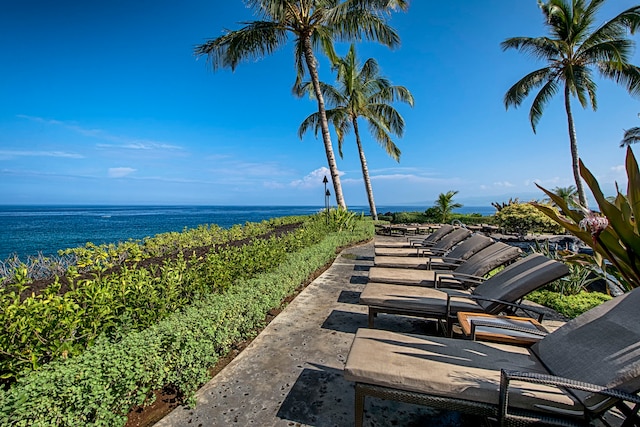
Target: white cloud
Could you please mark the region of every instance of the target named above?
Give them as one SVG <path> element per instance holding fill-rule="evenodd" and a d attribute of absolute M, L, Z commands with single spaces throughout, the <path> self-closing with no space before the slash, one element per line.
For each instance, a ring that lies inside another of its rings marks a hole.
<path fill-rule="evenodd" d="M 132 173 L 136 171 L 136 169 L 128 167 L 115 167 L 113 168 L 109 168 L 108 170 L 108 174 L 109 178 L 121 178 L 131 174 Z"/>
<path fill-rule="evenodd" d="M 626 171 L 625 167 L 626 166 L 622 165 L 611 166 L 611 171 L 615 173 L 622 173 Z"/>
<path fill-rule="evenodd" d="M 515 185 L 507 181 L 503 181 L 501 182 L 494 182 L 493 185 L 500 188 L 507 187 L 505 188 L 515 187 Z"/>
<path fill-rule="evenodd" d="M 330 170 L 326 167 L 321 167 L 311 172 L 301 179 L 295 180 L 290 183 L 290 187 L 306 189 L 310 188 L 314 188 L 318 187 L 323 186 L 323 180 L 325 176 L 329 181 L 328 186 L 332 188 Z M 343 176 L 345 172 L 338 171 L 339 175 Z"/>
<path fill-rule="evenodd" d="M 105 144 L 97 144 L 97 147 L 102 149 L 111 148 L 115 148 L 137 150 L 181 150 L 181 147 L 160 142 L 124 136 L 113 135 L 101 129 L 88 129 L 68 122 L 25 115 L 18 115 L 17 117 L 44 124 L 54 126 L 59 126 L 84 136 L 100 139 L 118 144 L 117 145 Z"/>
<path fill-rule="evenodd" d="M 19 157 L 46 157 L 69 158 L 84 158 L 84 156 L 76 153 L 72 153 L 60 151 L 26 151 L 4 150 L 0 150 L 0 157 L 8 158 Z"/>

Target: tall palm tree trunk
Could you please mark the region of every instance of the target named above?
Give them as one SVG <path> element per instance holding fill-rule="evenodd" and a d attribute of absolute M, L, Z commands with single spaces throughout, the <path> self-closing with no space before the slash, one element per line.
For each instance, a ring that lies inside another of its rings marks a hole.
<path fill-rule="evenodd" d="M 321 91 L 319 82 L 319 78 L 316 65 L 317 63 L 313 51 L 310 36 L 303 38 L 304 53 L 306 64 L 310 75 L 318 105 L 318 111 L 320 116 L 322 135 L 329 168 L 333 184 L 337 205 L 343 209 L 347 209 L 344 199 L 336 161 L 332 146 L 324 101 Z"/>
<path fill-rule="evenodd" d="M 568 121 L 568 126 L 570 141 L 570 148 L 572 160 L 572 168 L 580 204 L 586 208 L 588 207 L 582 180 L 580 175 L 578 150 L 577 143 L 577 139 L 573 117 L 570 102 L 570 91 L 569 86 L 565 83 L 565 105 Z"/>
<path fill-rule="evenodd" d="M 369 204 L 370 208 L 370 212 L 373 220 L 377 221 L 378 218 L 370 179 L 368 169 L 366 158 L 362 146 L 359 134 L 359 130 L 357 122 L 357 118 L 354 117 L 352 121 L 358 150 L 360 158 L 361 165 L 363 177 Z"/>

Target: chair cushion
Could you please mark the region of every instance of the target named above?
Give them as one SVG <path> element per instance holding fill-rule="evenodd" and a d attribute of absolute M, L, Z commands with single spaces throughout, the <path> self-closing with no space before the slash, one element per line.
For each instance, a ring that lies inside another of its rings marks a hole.
<path fill-rule="evenodd" d="M 435 270 L 404 269 L 402 268 L 382 267 L 372 267 L 369 271 L 369 281 L 374 282 L 391 283 L 413 285 L 429 285 L 433 286 L 435 279 Z"/>
<path fill-rule="evenodd" d="M 485 342 L 401 334 L 381 330 L 359 329 L 352 345 L 344 371 L 347 380 L 437 396 L 474 401 L 497 405 L 499 397 L 500 368 L 539 373 L 548 373 L 527 348 Z M 561 392 L 557 388 L 514 382 L 509 402 L 512 406 L 527 409 L 542 405 L 564 413 L 581 413 L 583 407 L 570 396 Z"/>
<path fill-rule="evenodd" d="M 452 314 L 462 311 L 482 312 L 481 306 L 474 301 L 464 297 L 469 295 L 469 292 L 463 290 L 445 289 L 441 290 L 432 288 L 378 283 L 368 283 L 360 296 L 360 304 L 376 307 L 392 308 L 396 310 L 404 310 L 422 315 L 431 315 L 436 318 L 445 318 L 447 309 L 447 294 L 455 295 L 462 298 L 452 298 L 450 308 Z"/>
<path fill-rule="evenodd" d="M 426 269 L 426 258 L 422 257 L 412 256 L 380 256 L 376 255 L 374 260 L 374 264 L 376 267 L 401 268 Z"/>
<path fill-rule="evenodd" d="M 629 393 L 634 393 L 640 390 L 640 323 L 638 315 L 640 304 L 640 288 L 610 300 L 570 321 L 532 347 L 532 349 L 553 374 L 577 380 L 620 389 Z M 608 404 L 600 397 L 581 392 L 575 393 L 591 410 L 598 410 L 600 404 Z"/>

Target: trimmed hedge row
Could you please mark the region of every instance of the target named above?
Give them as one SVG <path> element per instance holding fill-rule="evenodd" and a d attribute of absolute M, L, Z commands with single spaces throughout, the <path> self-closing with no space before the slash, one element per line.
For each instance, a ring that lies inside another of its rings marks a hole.
<path fill-rule="evenodd" d="M 29 426 L 119 426 L 125 424 L 127 413 L 135 406 L 147 403 L 152 391 L 170 383 L 186 396 L 193 396 L 198 387 L 209 379 L 207 369 L 215 364 L 221 354 L 225 354 L 233 343 L 248 337 L 262 324 L 268 311 L 276 307 L 315 271 L 335 258 L 337 248 L 371 238 L 373 234 L 373 222 L 360 220 L 352 232 L 331 233 L 319 243 L 290 254 L 278 267 L 269 272 L 236 283 L 223 293 L 210 295 L 145 330 L 126 334 L 117 344 L 101 339 L 78 357 L 52 362 L 40 370 L 21 378 L 7 391 L 0 391 L 0 425 Z"/>

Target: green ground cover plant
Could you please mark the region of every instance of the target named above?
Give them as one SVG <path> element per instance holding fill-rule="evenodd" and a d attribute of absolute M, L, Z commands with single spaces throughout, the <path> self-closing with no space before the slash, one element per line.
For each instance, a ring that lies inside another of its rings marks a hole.
<path fill-rule="evenodd" d="M 103 334 L 96 338 L 94 344 L 75 357 L 56 359 L 37 370 L 22 374 L 10 388 L 0 391 L 0 425 L 30 426 L 123 425 L 130 408 L 150 402 L 151 391 L 168 384 L 173 386 L 184 396 L 191 396 L 208 378 L 207 370 L 236 342 L 252 335 L 263 323 L 267 312 L 276 307 L 316 270 L 334 259 L 338 248 L 373 237 L 373 221 L 355 221 L 350 231 L 335 231 L 338 227 L 334 224 L 325 225 L 325 217 L 318 215 L 305 226 L 323 235 L 317 240 L 308 238 L 302 246 L 293 247 L 294 242 L 288 240 L 289 248 L 280 261 L 267 270 L 232 281 L 219 292 L 201 295 L 189 304 L 144 329 L 127 331 L 120 330 L 120 335 L 110 338 Z"/>
<path fill-rule="evenodd" d="M 581 291 L 575 294 L 567 295 L 547 289 L 531 292 L 526 298 L 529 300 L 552 309 L 570 319 L 575 317 L 591 309 L 612 298 L 610 295 L 599 292 L 595 292 Z"/>

